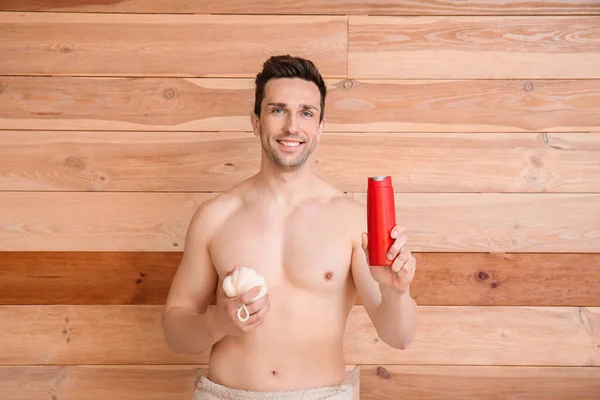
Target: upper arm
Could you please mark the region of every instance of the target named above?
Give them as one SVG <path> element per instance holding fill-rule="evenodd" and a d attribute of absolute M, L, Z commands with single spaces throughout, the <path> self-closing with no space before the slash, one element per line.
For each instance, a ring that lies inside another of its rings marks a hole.
<path fill-rule="evenodd" d="M 214 216 L 214 205 L 212 199 L 200 205 L 192 217 L 187 230 L 183 255 L 177 270 L 172 281 L 165 308 L 164 313 L 174 308 L 184 308 L 199 313 L 205 312 L 214 294 L 218 279 L 217 273 L 213 265 L 209 252 L 210 237 L 215 227 Z"/>
<path fill-rule="evenodd" d="M 372 277 L 365 253 L 362 247 L 362 240 L 361 236 L 363 232 L 367 232 L 367 226 L 366 211 L 364 205 L 355 202 L 351 212 L 352 216 L 351 220 L 352 222 L 353 242 L 351 264 L 352 275 L 360 298 L 371 320 L 374 320 L 376 311 L 381 302 L 381 294 L 378 283 Z"/>

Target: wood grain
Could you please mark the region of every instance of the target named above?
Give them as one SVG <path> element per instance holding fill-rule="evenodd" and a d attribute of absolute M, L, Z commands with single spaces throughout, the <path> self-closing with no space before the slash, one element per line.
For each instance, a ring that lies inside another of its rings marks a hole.
<path fill-rule="evenodd" d="M 131 194 L 123 193 L 41 193 L 29 192 L 17 193 L 5 192 L 0 195 L 0 209 L 6 210 L 0 215 L 0 232 L 1 250 L 90 251 L 181 251 L 184 247 L 185 236 L 189 222 L 194 212 L 201 203 L 216 195 L 209 193 L 186 194 L 182 193 L 164 193 L 160 194 L 144 193 Z"/>
<path fill-rule="evenodd" d="M 15 11 L 41 11 L 129 13 L 193 13 L 256 14 L 335 14 L 350 15 L 356 14 L 383 15 L 518 15 L 522 14 L 547 15 L 563 14 L 582 15 L 600 15 L 600 5 L 592 0 L 566 0 L 539 2 L 531 1 L 503 0 L 481 1 L 471 0 L 459 2 L 448 0 L 428 0 L 424 1 L 406 0 L 338 0 L 334 1 L 322 0 L 281 0 L 277 2 L 266 0 L 257 0 L 250 3 L 240 0 L 225 0 L 217 2 L 209 0 L 185 0 L 174 2 L 165 0 L 29 0 L 25 2 L 21 0 L 3 0 L 1 9 Z"/>
<path fill-rule="evenodd" d="M 600 306 L 600 254 L 499 254 L 477 253 L 415 253 L 418 269 L 412 284 L 411 294 L 418 304 L 424 306 Z M 171 282 L 182 256 L 180 252 L 26 252 L 0 252 L 0 304 L 9 305 L 63 304 L 92 305 L 164 305 Z M 355 304 L 362 304 L 360 296 Z"/>
<path fill-rule="evenodd" d="M 600 131 L 600 80 L 465 80 L 432 81 L 408 80 L 326 81 L 329 89 L 325 111 L 325 132 L 503 132 L 583 132 Z M 79 130 L 224 131 L 251 131 L 250 116 L 254 101 L 254 82 L 248 79 L 117 78 L 10 77 L 0 77 L 0 129 Z"/>
<path fill-rule="evenodd" d="M 552 308 L 534 307 L 420 307 L 418 336 L 408 350 L 395 350 L 379 340 L 363 306 L 355 306 L 350 314 L 344 339 L 346 362 L 350 364 L 408 364 L 485 365 L 600 366 L 600 309 L 563 307 Z M 207 364 L 209 351 L 194 355 L 176 354 L 169 350 L 165 344 L 160 322 L 162 306 L 0 306 L 0 321 L 4 327 L 0 332 L 0 343 L 11 343 L 0 354 L 0 365 L 135 364 Z"/>
<path fill-rule="evenodd" d="M 218 131 L 230 126 L 228 130 L 245 131 L 252 129 L 249 116 L 254 104 L 253 84 L 252 80 L 142 78 L 138 79 L 122 78 L 0 77 L 0 129 L 33 129 L 37 126 L 43 129 L 124 130 L 167 130 Z"/>
<path fill-rule="evenodd" d="M 478 399 L 495 400 L 508 399 L 531 400 L 597 400 L 600 396 L 600 368 L 556 367 L 470 367 L 376 365 L 372 366 L 363 365 L 361 369 L 361 400 L 385 400 L 408 399 L 431 400 L 455 400 Z"/>
<path fill-rule="evenodd" d="M 600 80 L 572 80 L 443 80 L 427 81 L 371 80 L 346 82 L 347 89 L 337 97 L 333 95 L 327 117 L 330 122 L 327 126 L 330 131 L 401 132 L 513 132 L 532 131 L 555 132 L 597 131 L 600 127 Z"/>
<path fill-rule="evenodd" d="M 398 398 L 432 400 L 495 399 L 517 398 L 524 400 L 536 400 L 542 398 L 550 400 L 596 400 L 600 392 L 600 368 L 580 367 L 494 367 L 363 365 L 360 369 L 360 399 L 394 400 Z M 158 399 L 188 400 L 198 379 L 206 370 L 206 365 L 177 365 L 139 366 L 124 365 L 120 366 L 30 366 L 0 367 L 0 397 L 5 400 L 36 400 L 52 394 L 59 399 L 75 399 L 84 397 L 89 400 L 103 400 L 108 398 L 116 400 Z M 353 370 L 348 372 L 349 379 Z"/>
<path fill-rule="evenodd" d="M 541 252 L 556 253 L 571 252 L 600 253 L 600 194 L 480 194 L 410 193 L 396 195 L 397 222 L 406 228 L 411 248 L 413 252 Z M 0 251 L 183 251 L 187 227 L 195 209 L 204 201 L 218 195 L 216 193 L 87 193 L 50 192 L 1 192 L 0 199 Z M 358 193 L 353 196 L 366 206 L 366 193 Z"/>
<path fill-rule="evenodd" d="M 391 175 L 397 192 L 524 192 L 579 193 L 600 192 L 600 133 L 489 133 L 485 135 L 466 133 L 325 133 L 311 158 L 314 171 L 343 191 L 361 191 L 366 189 L 366 176 Z M 251 132 L 172 132 L 0 131 L 0 191 L 225 191 L 258 171 L 260 167 L 261 147 L 258 139 Z"/>
<path fill-rule="evenodd" d="M 600 195 L 526 194 L 499 194 L 397 194 L 395 198 L 397 223 L 405 227 L 414 251 L 435 251 L 440 252 L 455 251 L 514 252 L 600 252 Z M 366 193 L 356 193 L 354 198 L 366 205 Z"/>
<path fill-rule="evenodd" d="M 0 12 L 0 57 L 4 60 L 0 65 L 0 75 L 130 76 L 237 77 L 254 77 L 260 70 L 264 61 L 272 55 L 291 54 L 311 59 L 319 65 L 322 75 L 330 77 L 346 77 L 347 18 L 335 16 L 253 16 L 177 15 L 32 13 Z"/>
<path fill-rule="evenodd" d="M 389 78 L 406 79 L 414 78 L 427 79 L 517 79 L 600 78 L 600 25 L 597 20 L 587 17 L 548 17 L 530 16 L 508 17 L 390 17 L 352 16 L 349 20 L 348 77 L 355 79 Z"/>
<path fill-rule="evenodd" d="M 24 305 L 41 304 L 106 304 L 114 305 L 137 304 L 148 304 L 161 305 L 165 304 L 171 282 L 182 256 L 182 252 L 50 252 L 0 252 L 0 304 Z"/>
<path fill-rule="evenodd" d="M 0 131 L 0 190 L 117 191 L 138 191 L 142 192 L 159 191 L 225 191 L 259 171 L 261 149 L 259 141 L 251 132 L 104 132 L 4 131 Z"/>
<path fill-rule="evenodd" d="M 64 400 L 87 399 L 136 400 L 147 399 L 152 400 L 175 399 L 188 400 L 192 398 L 196 383 L 200 376 L 206 373 L 206 365 L 141 366 L 131 365 L 121 366 L 58 366 L 30 367 L 26 366 L 0 367 L 0 397 L 4 400 L 32 400 L 47 399 Z"/>
<path fill-rule="evenodd" d="M 187 400 L 191 399 L 200 376 L 206 375 L 207 365 L 163 365 L 151 366 L 125 365 L 119 366 L 111 365 L 107 366 L 26 366 L 0 367 L 0 397 L 4 400 L 37 400 L 48 397 L 67 400 L 72 399 L 103 400 L 107 399 L 116 400 Z M 356 395 L 360 394 L 360 374 L 358 366 L 348 365 L 346 369 L 346 380 L 356 387 Z"/>

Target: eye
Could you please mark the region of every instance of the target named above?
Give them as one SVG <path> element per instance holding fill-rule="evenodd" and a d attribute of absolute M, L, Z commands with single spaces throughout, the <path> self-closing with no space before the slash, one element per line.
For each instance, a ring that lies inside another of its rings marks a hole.
<path fill-rule="evenodd" d="M 282 114 L 283 110 L 280 108 L 275 108 L 272 110 L 272 114 L 273 113 L 277 114 L 281 112 Z"/>
<path fill-rule="evenodd" d="M 308 117 L 309 117 L 309 118 L 313 116 L 313 113 L 309 111 L 304 111 L 303 114 L 303 116 Z"/>

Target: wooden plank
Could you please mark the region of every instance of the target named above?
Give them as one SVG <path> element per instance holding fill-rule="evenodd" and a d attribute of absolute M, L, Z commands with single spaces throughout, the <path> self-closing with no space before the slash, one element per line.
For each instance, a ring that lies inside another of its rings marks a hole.
<path fill-rule="evenodd" d="M 135 194 L 119 193 L 44 193 L 27 192 L 18 193 L 5 192 L 0 195 L 0 232 L 1 250 L 88 251 L 182 251 L 184 244 L 185 236 L 189 222 L 194 212 L 200 204 L 215 195 L 210 193 L 187 194 L 183 193 L 139 193 Z"/>
<path fill-rule="evenodd" d="M 312 59 L 319 65 L 322 75 L 330 77 L 346 77 L 347 18 L 340 16 L 251 16 L 181 15 L 32 13 L 0 12 L 0 74 L 7 75 L 129 76 L 238 77 L 254 77 L 260 70 L 264 61 L 271 55 L 292 54 Z"/>
<path fill-rule="evenodd" d="M 0 397 L 4 400 L 38 400 L 42 398 L 55 400 L 82 399 L 140 400 L 145 399 L 151 400 L 174 399 L 188 400 L 192 398 L 196 382 L 206 371 L 206 365 L 141 366 L 131 365 L 121 366 L 59 366 L 29 367 L 25 366 L 5 367 L 0 367 Z"/>
<path fill-rule="evenodd" d="M 402 351 L 391 348 L 377 338 L 376 332 L 363 306 L 354 306 L 349 317 L 344 343 L 346 362 L 350 364 L 408 364 L 485 365 L 600 366 L 600 308 L 562 307 L 552 308 L 530 307 L 420 307 L 419 334 L 409 349 Z M 0 343 L 11 343 L 0 354 L 0 365 L 133 364 L 204 364 L 208 362 L 209 351 L 194 355 L 174 354 L 165 344 L 160 322 L 163 306 L 0 306 L 0 320 L 4 328 L 0 332 Z"/>
<path fill-rule="evenodd" d="M 142 192 L 159 191 L 225 191 L 259 171 L 261 149 L 259 140 L 251 132 L 212 132 L 206 133 L 184 132 L 144 132 L 28 131 L 0 131 L 0 190 L 42 190 L 95 191 L 138 191 Z"/>
<path fill-rule="evenodd" d="M 254 104 L 253 84 L 252 80 L 142 78 L 138 79 L 118 78 L 0 77 L 0 129 L 41 129 L 126 130 L 167 130 L 218 131 L 225 127 L 229 130 L 246 131 L 252 128 L 249 116 Z"/>
<path fill-rule="evenodd" d="M 600 306 L 600 254 L 499 254 L 477 253 L 416 253 L 418 270 L 412 285 L 412 295 L 420 306 Z M 129 304 L 164 305 L 170 284 L 183 253 L 176 252 L 0 252 L 0 304 L 9 305 L 63 304 L 94 305 L 124 305 Z M 363 304 L 359 298 L 355 304 Z"/>
<path fill-rule="evenodd" d="M 428 81 L 420 80 L 384 80 L 346 81 L 346 89 L 331 101 L 332 106 L 326 111 L 329 124 L 325 127 L 330 131 L 401 132 L 513 132 L 532 131 L 555 132 L 600 131 L 600 80 L 580 80 L 441 80 Z"/>
<path fill-rule="evenodd" d="M 126 365 L 120 366 L 110 365 L 108 366 L 26 366 L 0 367 L 0 397 L 4 400 L 38 400 L 42 398 L 60 399 L 113 400 L 179 400 L 187 400 L 191 399 L 199 377 L 206 374 L 207 365 L 162 365 L 152 366 Z M 356 386 L 356 395 L 360 394 L 360 375 L 358 366 L 347 365 L 346 380 Z"/>
<path fill-rule="evenodd" d="M 377 366 L 366 366 L 361 366 L 361 400 L 385 400 L 408 399 L 430 400 L 505 399 L 534 400 L 597 400 L 600 396 L 600 368 L 558 367 L 522 367 L 404 366 L 391 365 Z"/>
<path fill-rule="evenodd" d="M 416 2 L 411 0 L 338 0 L 334 1 L 322 0 L 282 0 L 275 2 L 268 0 L 257 0 L 250 3 L 240 0 L 225 0 L 217 2 L 209 0 L 189 0 L 173 2 L 166 0 L 121 0 L 101 1 L 79 0 L 29 0 L 25 2 L 21 0 L 3 0 L 1 9 L 13 11 L 41 11 L 131 13 L 176 13 L 249 14 L 334 14 L 351 15 L 355 14 L 384 15 L 519 15 L 523 14 L 552 15 L 558 14 L 569 15 L 600 14 L 600 4 L 592 0 L 562 0 L 546 2 L 507 0 L 481 1 L 471 0 L 459 2 L 448 0 L 429 0 Z"/>
<path fill-rule="evenodd" d="M 413 252 L 537 252 L 560 253 L 567 252 L 600 253 L 600 194 L 483 194 L 409 193 L 396 195 L 397 222 L 407 229 L 411 247 Z M 194 211 L 201 202 L 218 195 L 214 193 L 79 193 L 57 192 L 1 192 L 0 199 L 0 251 L 183 251 L 186 229 Z M 366 205 L 366 193 L 355 193 L 354 198 Z"/>
<path fill-rule="evenodd" d="M 367 364 L 412 364 L 477 365 L 600 366 L 600 309 L 583 307 L 572 308 L 514 307 L 420 307 L 418 335 L 407 351 L 400 351 L 390 348 L 379 340 L 364 309 L 355 306 L 350 316 L 344 345 L 347 362 Z"/>
<path fill-rule="evenodd" d="M 539 80 L 528 81 L 506 80 L 429 81 L 407 80 L 327 81 L 329 91 L 325 113 L 327 119 L 325 132 L 521 132 L 532 131 L 555 132 L 581 132 L 600 131 L 600 80 L 578 80 Z M 28 77 L 0 77 L 0 129 L 104 130 L 199 131 L 251 131 L 249 116 L 254 102 L 254 82 L 248 79 L 103 78 Z"/>
<path fill-rule="evenodd" d="M 355 79 L 389 78 L 406 79 L 414 78 L 429 79 L 517 79 L 600 78 L 600 24 L 595 18 L 583 17 L 546 16 L 490 17 L 390 17 L 352 16 L 349 20 L 348 77 Z"/>
<path fill-rule="evenodd" d="M 579 192 L 600 192 L 600 135 L 589 133 L 487 133 L 483 135 L 468 133 L 325 133 L 317 149 L 315 170 L 345 191 L 366 191 L 366 176 L 391 175 L 397 192 L 461 192 L 495 193 L 504 192 L 552 192 L 556 193 Z"/>
<path fill-rule="evenodd" d="M 365 365 L 360 367 L 360 398 L 364 400 L 394 400 L 398 398 L 432 400 L 496 399 L 515 398 L 523 400 L 596 400 L 600 394 L 600 368 L 592 367 L 496 367 Z M 30 366 L 0 367 L 0 398 L 7 400 L 37 400 L 50 394 L 59 399 L 85 398 L 89 400 L 103 400 L 108 398 L 116 400 L 158 399 L 189 400 L 200 374 L 205 374 L 206 365 L 182 365 L 138 366 L 125 365 L 121 366 Z"/>
<path fill-rule="evenodd" d="M 0 252 L 0 304 L 24 305 L 43 304 L 109 304 L 113 305 L 128 304 L 145 304 L 164 305 L 173 278 L 182 256 L 182 252 L 51 252 Z"/>
<path fill-rule="evenodd" d="M 344 191 L 362 191 L 366 189 L 366 176 L 391 175 L 398 192 L 524 192 L 579 193 L 600 192 L 600 133 L 490 133 L 483 135 L 464 133 L 344 133 L 325 133 L 313 156 L 314 171 Z M 0 191 L 43 191 L 47 190 L 90 191 L 225 191 L 258 171 L 260 167 L 261 148 L 258 139 L 250 132 L 172 132 L 0 131 Z"/>
<path fill-rule="evenodd" d="M 600 252 L 600 195 L 526 194 L 503 194 L 396 194 L 395 199 L 397 215 L 397 223 L 405 227 L 414 251 L 429 251 L 446 252 L 462 251 L 505 252 Z M 353 197 L 366 205 L 366 193 L 358 193 Z"/>

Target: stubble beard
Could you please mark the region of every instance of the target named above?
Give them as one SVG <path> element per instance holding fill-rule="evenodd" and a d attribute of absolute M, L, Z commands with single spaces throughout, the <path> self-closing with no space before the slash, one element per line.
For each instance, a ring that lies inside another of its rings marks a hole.
<path fill-rule="evenodd" d="M 274 138 L 272 143 L 269 142 L 261 132 L 260 137 L 261 144 L 263 151 L 276 166 L 286 171 L 293 171 L 302 167 L 314 150 L 316 143 L 316 139 L 302 144 L 304 147 L 301 153 L 296 155 L 295 158 L 287 157 L 285 159 L 281 157 L 282 154 L 277 150 L 278 143 Z"/>

